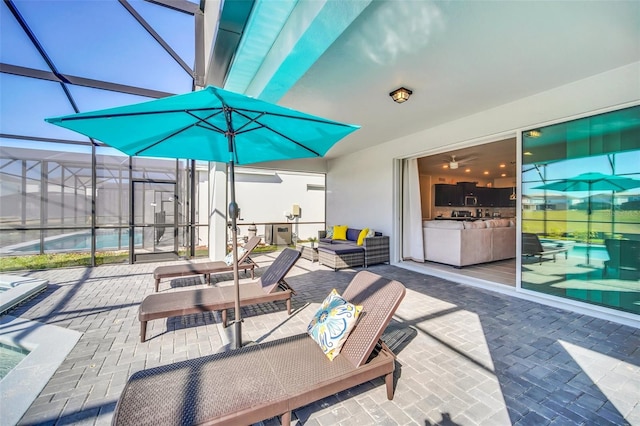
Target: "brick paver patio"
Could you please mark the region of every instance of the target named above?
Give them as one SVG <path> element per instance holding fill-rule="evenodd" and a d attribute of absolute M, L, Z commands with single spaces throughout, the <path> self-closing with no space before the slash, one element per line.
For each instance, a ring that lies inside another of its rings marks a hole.
<path fill-rule="evenodd" d="M 512 425 L 577 424 L 604 425 L 640 424 L 640 330 L 618 324 L 463 285 L 387 265 L 370 266 L 371 271 L 401 281 L 409 290 L 386 334 L 387 341 L 397 349 L 397 383 L 394 401 L 387 401 L 382 378 L 294 411 L 293 420 L 305 425 L 408 425 Z M 49 280 L 49 289 L 9 313 L 13 315 L 83 332 L 83 336 L 23 417 L 19 424 L 109 424 L 116 402 L 129 376 L 136 371 L 227 349 L 232 327 L 223 330 L 219 314 L 209 313 L 149 322 L 147 343 L 139 343 L 138 305 L 144 296 L 153 292 L 152 270 L 159 264 L 138 264 L 50 270 L 21 274 Z M 287 280 L 298 293 L 293 300 L 294 314 L 288 317 L 284 303 L 272 303 L 244 309 L 243 339 L 261 341 L 303 332 L 317 306 L 333 287 L 342 292 L 357 270 L 333 272 L 301 258 Z M 181 286 L 198 285 L 201 278 L 193 277 L 162 281 L 160 291 L 179 291 Z M 262 271 L 276 254 L 257 256 Z M 278 419 L 269 419 L 264 424 L 279 425 Z M 220 280 L 232 279 L 227 273 Z"/>

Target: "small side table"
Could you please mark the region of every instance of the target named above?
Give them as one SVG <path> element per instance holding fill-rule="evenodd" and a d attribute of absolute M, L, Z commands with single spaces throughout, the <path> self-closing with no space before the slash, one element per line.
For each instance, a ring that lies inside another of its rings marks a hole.
<path fill-rule="evenodd" d="M 318 261 L 318 254 L 317 243 L 312 247 L 311 243 L 307 242 L 302 243 L 296 243 L 296 249 L 301 252 L 301 257 L 308 260 L 314 262 Z"/>

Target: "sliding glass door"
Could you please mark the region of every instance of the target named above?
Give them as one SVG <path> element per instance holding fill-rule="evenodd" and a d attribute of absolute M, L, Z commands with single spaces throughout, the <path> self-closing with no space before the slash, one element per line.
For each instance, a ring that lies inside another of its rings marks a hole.
<path fill-rule="evenodd" d="M 638 314 L 640 310 L 640 106 L 634 107 L 523 132 L 522 167 L 522 288 Z"/>

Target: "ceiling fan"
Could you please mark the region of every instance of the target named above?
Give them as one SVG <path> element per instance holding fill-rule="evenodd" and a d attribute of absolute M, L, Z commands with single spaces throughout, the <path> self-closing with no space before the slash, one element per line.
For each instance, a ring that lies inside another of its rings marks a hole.
<path fill-rule="evenodd" d="M 457 169 L 462 163 L 466 163 L 475 159 L 474 157 L 471 157 L 463 159 L 458 159 L 457 160 L 456 155 L 451 155 L 449 159 L 444 162 L 448 162 L 448 167 L 451 169 Z"/>

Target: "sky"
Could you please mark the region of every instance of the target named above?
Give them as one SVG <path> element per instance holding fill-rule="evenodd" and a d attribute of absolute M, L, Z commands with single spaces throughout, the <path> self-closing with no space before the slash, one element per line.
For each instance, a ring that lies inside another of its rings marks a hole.
<path fill-rule="evenodd" d="M 177 94 L 191 91 L 192 78 L 153 38 L 118 1 L 99 0 L 14 0 L 15 5 L 60 73 Z M 47 117 L 74 113 L 59 83 L 0 73 L 0 133 L 87 141 L 83 136 L 44 122 Z M 195 55 L 194 38 L 195 33 L 193 16 L 165 8 L 149 2 L 133 0 L 131 4 L 136 10 L 192 69 Z M 51 70 L 18 23 L 5 3 L 0 2 L 0 62 L 47 71 Z M 140 102 L 149 99 L 141 97 L 77 86 L 67 85 L 81 112 Z"/>

